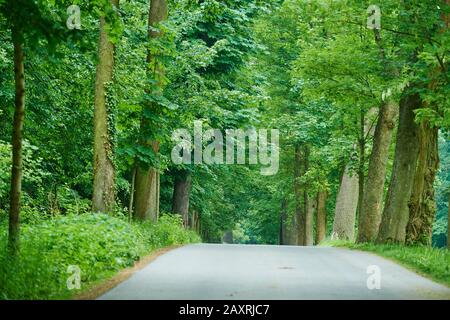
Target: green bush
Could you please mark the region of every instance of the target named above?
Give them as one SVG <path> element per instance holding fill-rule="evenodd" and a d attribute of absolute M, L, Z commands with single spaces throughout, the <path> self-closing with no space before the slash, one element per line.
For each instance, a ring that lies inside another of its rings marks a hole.
<path fill-rule="evenodd" d="M 79 215 L 58 216 L 31 223 L 23 224 L 21 232 L 21 247 L 19 255 L 13 259 L 6 254 L 7 234 L 7 224 L 2 222 L 0 234 L 0 299 L 54 299 L 67 298 L 76 292 L 67 289 L 68 266 L 76 266 L 81 269 L 82 290 L 88 285 L 111 276 L 121 269 L 130 266 L 140 258 L 155 249 L 176 244 L 183 244 L 201 241 L 195 233 L 183 229 L 179 218 L 163 215 L 157 224 L 143 223 L 129 223 L 125 220 L 107 215 L 90 213 Z"/>

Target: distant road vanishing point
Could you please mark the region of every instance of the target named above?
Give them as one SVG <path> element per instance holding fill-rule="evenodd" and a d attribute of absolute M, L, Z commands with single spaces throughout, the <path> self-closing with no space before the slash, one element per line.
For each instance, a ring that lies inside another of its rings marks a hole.
<path fill-rule="evenodd" d="M 450 289 L 420 276 L 393 262 L 369 253 L 338 248 L 321 247 L 271 246 L 197 244 L 175 249 L 163 255 L 99 298 L 103 300 L 263 300 L 308 300 L 317 299 L 336 300 L 349 299 L 366 300 L 381 299 L 385 300 L 422 299 L 450 299 Z M 379 289 L 372 286 L 373 269 L 379 277 Z"/>

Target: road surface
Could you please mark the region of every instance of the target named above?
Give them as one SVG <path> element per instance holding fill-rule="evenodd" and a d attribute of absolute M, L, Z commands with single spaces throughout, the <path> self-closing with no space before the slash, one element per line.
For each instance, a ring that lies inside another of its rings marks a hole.
<path fill-rule="evenodd" d="M 119 285 L 99 298 L 109 300 L 149 299 L 154 300 L 213 300 L 217 299 L 232 300 L 272 300 L 283 299 L 288 300 L 309 299 L 450 299 L 450 289 L 422 277 L 390 261 L 372 254 L 345 249 L 324 247 L 215 245 L 199 244 L 179 248 L 164 254 Z M 379 283 L 380 289 L 376 288 Z"/>

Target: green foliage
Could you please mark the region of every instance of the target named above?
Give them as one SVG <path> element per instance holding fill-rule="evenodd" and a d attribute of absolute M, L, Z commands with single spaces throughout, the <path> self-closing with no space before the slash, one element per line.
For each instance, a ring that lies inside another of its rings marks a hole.
<path fill-rule="evenodd" d="M 154 225 L 134 223 L 130 224 L 123 219 L 100 214 L 83 213 L 79 215 L 73 214 L 48 218 L 41 217 L 33 221 L 29 220 L 22 226 L 20 255 L 12 260 L 6 254 L 6 224 L 2 222 L 0 233 L 0 285 L 1 299 L 55 299 L 66 298 L 77 292 L 68 290 L 66 283 L 68 277 L 67 268 L 72 265 L 77 266 L 81 269 L 82 290 L 91 284 L 107 278 L 122 269 L 131 265 L 145 255 L 158 248 L 179 244 L 184 244 L 201 241 L 196 234 L 183 229 L 181 222 L 178 218 L 167 216 L 162 216 L 159 223 Z"/>

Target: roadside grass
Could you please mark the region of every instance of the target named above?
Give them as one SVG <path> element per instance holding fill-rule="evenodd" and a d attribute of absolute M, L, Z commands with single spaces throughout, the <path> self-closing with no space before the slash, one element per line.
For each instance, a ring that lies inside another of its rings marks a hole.
<path fill-rule="evenodd" d="M 200 242 L 199 236 L 191 231 L 186 231 L 182 226 L 181 219 L 175 216 L 163 215 L 157 224 L 145 223 L 128 223 L 125 218 L 101 214 L 86 213 L 78 215 L 59 216 L 42 219 L 36 222 L 23 224 L 21 229 L 20 254 L 14 258 L 7 256 L 7 223 L 0 223 L 0 299 L 45 299 L 68 299 L 110 278 L 121 270 L 134 265 L 134 263 L 158 249 L 171 246 Z M 80 270 L 81 284 L 81 289 L 69 289 L 68 283 L 74 284 L 76 279 L 76 270 Z"/>
<path fill-rule="evenodd" d="M 341 241 L 332 241 L 328 240 L 321 243 L 321 246 L 343 247 L 355 250 L 371 252 L 394 261 L 407 268 L 433 280 L 450 287 L 450 251 L 444 248 L 444 249 L 421 246 L 406 246 L 390 244 L 388 245 L 382 245 L 370 243 L 356 244 L 351 242 Z"/>

